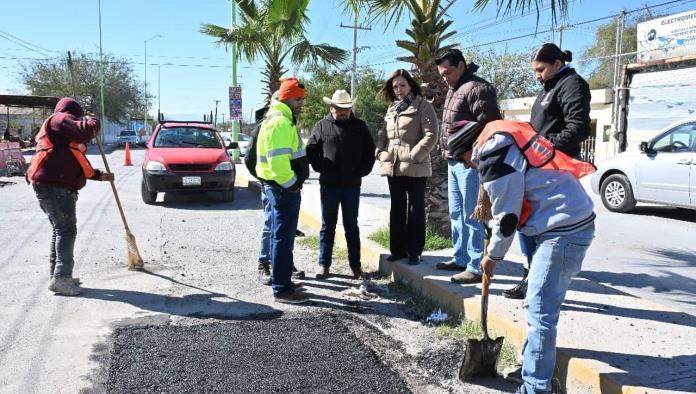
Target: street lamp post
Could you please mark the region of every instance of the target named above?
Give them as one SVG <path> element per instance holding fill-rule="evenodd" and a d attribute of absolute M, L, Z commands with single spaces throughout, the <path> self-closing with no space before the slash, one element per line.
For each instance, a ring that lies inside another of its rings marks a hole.
<path fill-rule="evenodd" d="M 144 66 L 145 64 L 144 73 L 144 84 L 145 90 L 144 88 L 145 106 L 145 114 L 144 125 L 145 133 L 147 133 L 147 126 L 149 107 L 149 102 L 147 94 L 147 43 L 152 40 L 163 37 L 158 34 L 145 40 L 144 41 Z"/>

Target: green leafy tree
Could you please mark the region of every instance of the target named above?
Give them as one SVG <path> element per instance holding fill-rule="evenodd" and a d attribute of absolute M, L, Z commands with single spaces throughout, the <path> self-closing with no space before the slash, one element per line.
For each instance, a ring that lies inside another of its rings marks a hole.
<path fill-rule="evenodd" d="M 351 76 L 337 69 L 330 70 L 319 66 L 310 68 L 308 73 L 302 77 L 305 88 L 305 103 L 298 123 L 301 129 L 312 130 L 315 124 L 329 113 L 329 106 L 323 102 L 322 97 L 331 97 L 334 91 L 341 89 L 349 90 Z M 365 121 L 372 135 L 376 137 L 377 131 L 383 126 L 387 105 L 384 101 L 377 98 L 377 93 L 385 81 L 384 75 L 368 68 L 358 69 L 356 93 L 354 97 L 355 104 L 353 110 L 355 116 Z"/>
<path fill-rule="evenodd" d="M 511 52 L 506 48 L 501 52 L 491 48 L 484 51 L 479 51 L 475 49 L 469 49 L 463 52 L 466 60 L 472 61 L 480 66 L 477 74 L 488 81 L 496 88 L 498 100 L 501 101 L 507 99 L 533 96 L 537 94 L 540 87 L 531 69 L 530 60 L 532 51 Z"/>
<path fill-rule="evenodd" d="M 242 22 L 233 26 L 229 29 L 212 24 L 203 24 L 200 32 L 215 38 L 217 44 L 234 47 L 244 61 L 251 62 L 261 58 L 265 63 L 265 69 L 262 74 L 266 86 L 264 90 L 268 100 L 273 92 L 280 87 L 279 79 L 287 72 L 285 65 L 288 60 L 292 65 L 315 64 L 321 62 L 331 65 L 338 65 L 344 61 L 347 55 L 345 50 L 326 44 L 311 44 L 306 35 L 306 26 L 310 21 L 306 14 L 309 0 L 266 0 L 262 1 L 244 0 L 234 0 L 239 8 Z"/>
<path fill-rule="evenodd" d="M 99 60 L 83 54 L 79 54 L 72 59 L 72 76 L 68 64 L 67 58 L 33 61 L 23 64 L 20 73 L 20 77 L 23 83 L 32 95 L 64 97 L 63 96 L 75 97 L 85 110 L 96 114 L 100 114 L 99 95 L 100 88 L 99 81 Z M 131 117 L 142 117 L 144 113 L 144 97 L 141 83 L 135 78 L 133 70 L 127 60 L 105 53 L 104 58 L 105 107 L 106 117 L 111 120 L 124 123 Z"/>
<path fill-rule="evenodd" d="M 598 27 L 595 33 L 595 38 L 592 45 L 585 48 L 582 53 L 581 57 L 585 59 L 597 59 L 582 63 L 582 71 L 589 75 L 588 82 L 591 89 L 612 88 L 614 81 L 614 75 L 616 43 L 616 33 L 618 21 L 615 19 Z M 637 49 L 637 24 L 639 19 L 624 22 L 624 27 L 622 39 L 622 53 L 635 52 Z M 636 62 L 636 54 L 631 54 L 620 58 L 621 64 Z"/>

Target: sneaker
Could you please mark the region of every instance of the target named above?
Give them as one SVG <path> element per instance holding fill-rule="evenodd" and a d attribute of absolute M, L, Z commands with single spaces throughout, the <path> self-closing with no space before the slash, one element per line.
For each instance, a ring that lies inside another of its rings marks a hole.
<path fill-rule="evenodd" d="M 414 256 L 409 256 L 408 263 L 410 265 L 418 265 L 421 261 L 421 256 L 416 255 Z"/>
<path fill-rule="evenodd" d="M 513 382 L 522 386 L 524 382 L 522 378 L 522 367 L 519 365 L 515 366 L 514 366 L 507 368 L 504 372 L 503 370 L 503 375 L 506 380 Z"/>
<path fill-rule="evenodd" d="M 390 255 L 386 257 L 386 261 L 393 262 L 406 258 L 406 256 L 396 255 Z"/>
<path fill-rule="evenodd" d="M 454 261 L 450 261 L 446 262 L 438 263 L 436 265 L 436 269 L 440 270 L 451 271 L 458 271 L 460 272 L 465 270 L 466 268 L 456 264 Z"/>
<path fill-rule="evenodd" d="M 305 272 L 297 269 L 293 264 L 292 271 L 292 278 L 295 279 L 305 279 Z"/>
<path fill-rule="evenodd" d="M 305 293 L 293 291 L 289 291 L 291 292 L 286 292 L 274 295 L 274 301 L 276 302 L 290 304 L 300 304 L 309 301 L 309 296 Z"/>
<path fill-rule="evenodd" d="M 51 291 L 57 294 L 68 296 L 76 296 L 81 295 L 82 291 L 81 287 L 74 282 L 73 278 L 55 278 L 55 277 L 50 280 L 48 288 Z"/>
<path fill-rule="evenodd" d="M 324 265 L 319 265 L 315 276 L 317 280 L 318 279 L 327 279 L 330 275 L 329 267 L 323 266 Z"/>
<path fill-rule="evenodd" d="M 267 286 L 271 285 L 271 276 L 270 263 L 264 262 L 260 262 L 258 268 L 258 278 L 259 280 L 262 284 Z"/>
<path fill-rule="evenodd" d="M 525 299 L 527 288 L 527 279 L 525 278 L 520 281 L 517 285 L 512 288 L 503 291 L 503 297 L 511 299 Z"/>
<path fill-rule="evenodd" d="M 482 279 L 482 276 L 469 271 L 466 271 L 456 274 L 451 277 L 451 282 L 458 284 L 470 284 L 481 283 Z"/>

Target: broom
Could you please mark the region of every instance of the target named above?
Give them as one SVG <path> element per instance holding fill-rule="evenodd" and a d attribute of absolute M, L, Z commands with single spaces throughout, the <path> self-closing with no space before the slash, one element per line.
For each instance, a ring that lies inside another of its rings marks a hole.
<path fill-rule="evenodd" d="M 135 237 L 130 231 L 113 179 L 110 183 L 119 211 L 121 217 L 125 228 L 128 254 L 127 263 L 128 270 L 140 270 L 144 268 L 144 263 L 142 258 L 139 253 Z M 73 97 L 77 100 L 77 92 L 75 84 L 75 78 L 71 54 L 68 50 L 67 57 L 67 61 L 70 74 L 73 93 Z M 111 172 L 100 140 L 97 136 L 95 139 L 97 143 L 107 173 Z M 102 113 L 103 111 L 103 97 L 102 99 Z"/>
<path fill-rule="evenodd" d="M 139 253 L 135 237 L 130 231 L 115 185 L 114 180 L 111 180 L 110 183 L 119 211 L 122 220 L 125 228 L 128 254 L 127 263 L 128 270 L 140 270 L 144 268 L 144 263 L 142 258 Z M 106 158 L 102 144 L 99 138 L 95 138 L 107 172 L 111 172 Z"/>

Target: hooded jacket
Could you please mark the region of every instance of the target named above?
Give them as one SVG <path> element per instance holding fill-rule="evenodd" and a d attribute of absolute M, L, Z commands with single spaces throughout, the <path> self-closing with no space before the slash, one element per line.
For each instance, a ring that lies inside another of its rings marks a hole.
<path fill-rule="evenodd" d="M 519 230 L 527 236 L 536 236 L 543 233 L 560 235 L 573 233 L 592 225 L 595 218 L 592 201 L 574 174 L 569 171 L 531 167 L 511 136 L 504 133 L 498 133 L 473 149 L 472 160 L 478 169 L 481 183 L 490 197 L 493 218 L 488 224 L 492 231 L 488 251 L 489 257 L 493 260 L 502 260 L 513 242 L 516 231 L 520 225 L 523 202 L 529 203 L 529 215 Z"/>
<path fill-rule="evenodd" d="M 307 144 L 307 153 L 308 159 L 314 170 L 320 173 L 319 181 L 321 185 L 340 187 L 360 187 L 362 177 L 370 173 L 374 164 L 375 145 L 366 124 L 352 114 L 347 121 L 336 121 L 331 114 L 317 122 Z"/>
<path fill-rule="evenodd" d="M 535 101 L 532 108 L 530 122 L 536 131 L 551 141 L 556 148 L 572 157 L 577 157 L 580 153 L 580 143 L 589 137 L 590 131 L 590 106 L 591 94 L 587 82 L 572 68 L 568 67 L 562 70 L 551 79 L 545 82 L 541 91 Z"/>
<path fill-rule="evenodd" d="M 471 62 L 458 82 L 448 90 L 443 109 L 440 139 L 440 148 L 445 159 L 452 159 L 447 142 L 450 133 L 455 130 L 452 125 L 458 121 L 464 120 L 477 122 L 484 127 L 488 122 L 502 119 L 498 105 L 496 91 L 490 83 L 475 75 L 479 66 Z"/>
<path fill-rule="evenodd" d="M 36 184 L 47 185 L 69 189 L 76 192 L 85 186 L 86 180 L 82 168 L 71 151 L 69 144 L 73 142 L 87 144 L 96 134 L 100 128 L 100 121 L 96 118 L 85 119 L 83 110 L 79 104 L 71 98 L 66 97 L 59 100 L 55 108 L 54 113 L 46 122 L 45 126 L 48 137 L 54 146 L 52 153 L 46 158 L 43 164 L 37 171 L 32 180 Z M 97 170 L 95 175 L 101 174 Z"/>

